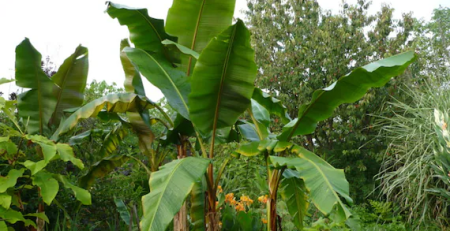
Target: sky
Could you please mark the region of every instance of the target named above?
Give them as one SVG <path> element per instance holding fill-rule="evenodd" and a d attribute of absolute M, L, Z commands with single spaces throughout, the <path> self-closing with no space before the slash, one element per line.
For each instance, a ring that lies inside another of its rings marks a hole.
<path fill-rule="evenodd" d="M 51 60 L 58 66 L 62 64 L 64 60 L 74 52 L 76 47 L 81 44 L 89 49 L 89 69 L 88 82 L 94 80 L 100 81 L 104 80 L 109 83 L 115 82 L 121 87 L 125 76 L 120 63 L 119 54 L 120 40 L 128 37 L 128 29 L 111 18 L 105 12 L 106 6 L 104 0 L 1 0 L 2 6 L 0 10 L 0 77 L 14 78 L 15 48 L 25 37 L 29 38 L 34 47 L 45 57 L 50 56 Z M 400 18 L 403 13 L 412 12 L 415 17 L 429 20 L 433 10 L 440 5 L 450 7 L 450 0 L 427 0 L 425 4 L 423 0 L 372 0 L 373 4 L 369 10 L 370 14 L 378 11 L 383 3 L 388 4 L 395 8 L 394 16 Z M 165 18 L 173 0 L 116 0 L 113 2 L 134 7 L 147 8 L 151 17 L 158 18 Z M 319 4 L 324 8 L 337 13 L 342 5 L 342 0 L 318 0 Z M 162 97 L 161 92 L 144 79 L 147 96 L 155 101 Z M 246 10 L 246 0 L 236 0 L 235 18 L 241 18 L 245 17 L 242 12 Z M 0 85 L 0 91 L 7 94 L 17 90 L 14 83 Z M 351 4 L 358 0 L 347 0 Z"/>

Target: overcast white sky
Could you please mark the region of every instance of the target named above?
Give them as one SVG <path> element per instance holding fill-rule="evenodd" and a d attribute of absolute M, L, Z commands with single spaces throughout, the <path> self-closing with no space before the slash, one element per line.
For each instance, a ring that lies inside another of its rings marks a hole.
<path fill-rule="evenodd" d="M 73 53 L 76 47 L 81 44 L 89 49 L 89 57 L 90 65 L 88 82 L 95 79 L 99 81 L 104 80 L 110 83 L 115 82 L 121 86 L 123 81 L 123 74 L 119 58 L 119 44 L 121 39 L 128 37 L 128 32 L 125 26 L 120 26 L 117 21 L 112 19 L 104 12 L 106 8 L 104 0 L 0 0 L 1 5 L 0 10 L 0 32 L 1 36 L 0 49 L 0 77 L 14 78 L 15 47 L 27 36 L 32 43 L 41 53 L 44 57 L 48 55 L 59 66 L 67 56 Z M 370 10 L 371 14 L 378 11 L 382 3 L 388 3 L 396 9 L 395 16 L 400 17 L 402 13 L 413 12 L 414 16 L 425 19 L 429 19 L 433 9 L 440 5 L 450 7 L 450 0 L 400 0 L 374 0 Z M 135 7 L 148 8 L 150 17 L 165 18 L 168 10 L 173 0 L 117 0 L 113 2 Z M 320 5 L 335 12 L 339 11 L 341 0 L 318 0 Z M 162 96 L 158 90 L 147 83 L 145 88 L 150 99 L 157 100 Z M 242 11 L 246 9 L 246 0 L 237 0 L 236 6 L 235 17 L 243 17 Z M 0 85 L 0 91 L 7 93 L 16 90 L 15 83 Z M 357 0 L 348 0 L 347 3 L 355 3 Z"/>

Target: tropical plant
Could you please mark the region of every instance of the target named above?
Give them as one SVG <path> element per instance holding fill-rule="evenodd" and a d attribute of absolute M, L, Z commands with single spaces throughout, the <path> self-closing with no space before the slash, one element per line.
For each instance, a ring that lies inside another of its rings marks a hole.
<path fill-rule="evenodd" d="M 26 226 L 32 225 L 36 227 L 35 223 L 22 217 L 22 213 L 14 210 L 19 208 L 23 213 L 26 209 L 21 199 L 23 188 L 32 189 L 38 186 L 38 194 L 43 200 L 38 202 L 38 217 L 48 222 L 42 201 L 49 205 L 53 202 L 59 187 L 58 181 L 74 191 L 75 196 L 84 204 L 90 204 L 90 193 L 74 185 L 62 175 L 50 172 L 47 166 L 54 160 L 61 159 L 66 162 L 70 162 L 80 168 L 84 167 L 83 163 L 75 157 L 72 149 L 68 144 L 60 143 L 55 143 L 47 138 L 51 132 L 60 122 L 64 117 L 64 110 L 80 106 L 83 101 L 83 94 L 87 77 L 88 63 L 88 49 L 79 45 L 71 56 L 66 59 L 57 72 L 52 71 L 50 78 L 42 69 L 42 56 L 32 45 L 26 37 L 16 48 L 16 69 L 15 79 L 17 86 L 31 89 L 19 95 L 17 101 L 1 99 L 1 106 L 3 113 L 12 122 L 7 125 L 7 121 L 2 121 L 2 154 L 3 162 L 7 161 L 4 169 L 9 171 L 7 179 L 12 179 L 4 186 L 3 197 L 2 217 L 8 222 L 13 224 L 17 221 L 24 221 Z M 11 199 L 14 195 L 14 208 L 10 206 L 12 202 Z M 37 225 L 42 229 L 45 223 L 41 222 Z M 21 119 L 19 121 L 15 116 L 16 111 Z M 9 125 L 14 126 L 13 130 Z"/>
<path fill-rule="evenodd" d="M 75 197 L 83 204 L 87 205 L 91 204 L 91 196 L 88 191 L 76 186 L 64 176 L 58 173 L 50 172 L 47 167 L 50 164 L 59 160 L 66 162 L 70 162 L 82 170 L 84 166 L 80 159 L 76 158 L 72 149 L 68 144 L 60 143 L 55 143 L 44 136 L 27 134 L 23 132 L 21 127 L 14 114 L 16 110 L 15 101 L 8 101 L 0 96 L 0 108 L 5 115 L 9 118 L 16 127 L 12 128 L 4 123 L 0 123 L 1 130 L 0 141 L 0 162 L 2 166 L 0 173 L 3 175 L 0 179 L 0 230 L 22 230 L 26 227 L 31 226 L 39 230 L 44 228 L 45 222 L 49 224 L 49 220 L 45 213 L 44 203 L 50 206 L 54 202 L 59 190 L 60 183 L 67 188 L 72 190 Z M 36 222 L 30 219 L 29 217 L 36 217 Z M 37 198 L 34 196 L 30 199 L 30 195 L 37 194 Z"/>
<path fill-rule="evenodd" d="M 290 116 L 295 117 L 299 106 L 308 102 L 311 98 L 314 90 L 328 86 L 353 69 L 364 64 L 396 54 L 411 47 L 413 20 L 410 14 L 406 14 L 399 20 L 393 18 L 394 9 L 383 4 L 375 15 L 371 13 L 373 7 L 370 1 L 343 2 L 337 14 L 323 8 L 319 0 L 288 0 L 284 1 L 268 0 L 249 0 L 246 14 L 256 54 L 256 63 L 260 69 L 256 81 L 257 86 L 274 95 L 284 103 Z M 335 167 L 343 168 L 350 183 L 350 194 L 357 204 L 363 202 L 374 188 L 375 182 L 372 177 L 378 173 L 384 151 L 388 145 L 383 140 L 375 139 L 380 130 L 374 126 L 375 118 L 369 114 L 384 114 L 383 107 L 390 95 L 402 95 L 396 88 L 401 82 L 412 82 L 411 78 L 397 78 L 381 88 L 371 90 L 359 100 L 353 103 L 339 106 L 331 117 L 318 123 L 315 133 L 296 138 L 296 142 L 307 142 L 306 148 L 320 156 Z M 271 130 L 276 131 L 281 130 L 283 123 L 279 123 L 280 118 L 276 116 L 272 118 Z M 397 36 L 392 36 L 394 30 Z"/>
<path fill-rule="evenodd" d="M 380 138 L 389 140 L 390 144 L 383 161 L 383 167 L 377 177 L 382 195 L 397 205 L 406 214 L 405 219 L 418 227 L 425 227 L 430 223 L 435 223 L 445 226 L 447 209 L 445 200 L 428 190 L 438 188 L 446 188 L 444 182 L 432 177 L 436 174 L 432 166 L 437 164 L 434 151 L 439 145 L 436 134 L 433 108 L 444 111 L 450 106 L 448 91 L 444 88 L 428 83 L 433 81 L 432 79 L 419 89 L 405 87 L 404 91 L 411 96 L 408 101 L 397 101 L 390 104 L 388 108 L 396 113 L 391 117 L 382 117 L 379 122 L 383 132 L 380 134 Z"/>
<path fill-rule="evenodd" d="M 178 112 L 178 120 L 187 122 L 184 128 L 174 125 L 173 131 L 180 137 L 188 136 L 181 140 L 188 141 L 187 137 L 196 138 L 198 154 L 191 152 L 198 157 L 180 158 L 160 167 L 150 178 L 150 193 L 142 198 L 144 215 L 141 220 L 141 229 L 146 230 L 165 230 L 180 210 L 189 194 L 194 191 L 192 205 L 205 205 L 191 211 L 191 219 L 198 229 L 218 230 L 219 216 L 216 209 L 218 183 L 227 162 L 222 163 L 215 177 L 211 161 L 214 157 L 218 143 L 238 140 L 240 132 L 247 139 L 257 141 L 241 146 L 237 152 L 244 155 L 256 155 L 264 152 L 267 165 L 269 190 L 268 209 L 267 217 L 269 230 L 276 230 L 277 219 L 276 212 L 277 191 L 284 172 L 287 178 L 294 178 L 295 184 L 286 184 L 298 193 L 309 191 L 313 201 L 322 212 L 327 213 L 331 212 L 336 204 L 339 217 L 343 220 L 351 215 L 337 194 L 351 201 L 348 195 L 348 185 L 342 171 L 337 170 L 314 154 L 297 145 L 289 142 L 293 136 L 308 134 L 314 131 L 317 122 L 331 116 L 333 110 L 342 103 L 353 102 L 362 97 L 369 88 L 382 86 L 393 77 L 402 73 L 415 57 L 414 53 L 410 52 L 373 63 L 362 68 L 358 68 L 328 88 L 315 92 L 311 103 L 300 107 L 299 118 L 290 121 L 284 110 L 277 101 L 265 95 L 259 90 L 254 91 L 253 83 L 257 70 L 254 60 L 254 53 L 250 45 L 250 33 L 240 20 L 230 26 L 235 1 L 201 2 L 189 2 L 175 0 L 169 12 L 165 29 L 163 21 L 150 18 L 145 9 L 134 9 L 109 2 L 107 13 L 129 29 L 135 48 L 125 48 L 123 51 L 138 71 L 162 91 L 171 107 Z M 268 132 L 270 112 L 282 116 L 287 123 L 279 137 Z M 293 197 L 291 209 L 296 204 L 302 204 L 291 211 L 297 216 L 297 224 L 300 228 L 306 205 L 305 201 L 295 201 L 302 197 Z M 237 121 L 246 110 L 253 121 Z M 286 158 L 289 153 L 294 154 L 301 158 Z M 206 171 L 206 188 L 201 182 Z M 189 7 L 190 11 L 180 11 Z M 210 23 L 201 23 L 206 19 Z M 209 144 L 209 152 L 205 147 Z M 171 36 L 178 36 L 178 40 Z M 178 153 L 187 153 L 182 150 Z M 202 202 L 205 197 L 206 203 Z"/>

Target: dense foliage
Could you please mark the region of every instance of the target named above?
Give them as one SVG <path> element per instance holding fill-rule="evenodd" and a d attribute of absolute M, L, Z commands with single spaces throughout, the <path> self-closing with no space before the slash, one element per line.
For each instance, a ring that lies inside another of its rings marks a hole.
<path fill-rule="evenodd" d="M 374 15 L 369 14 L 370 1 L 360 0 L 354 5 L 343 3 L 338 15 L 323 10 L 315 0 L 260 1 L 248 0 L 247 23 L 233 17 L 235 1 L 196 1 L 174 0 L 165 20 L 152 18 L 146 10 L 107 2 L 106 14 L 130 31 L 130 38 L 121 40 L 118 53 L 124 72 L 123 88 L 94 80 L 87 85 L 88 49 L 80 45 L 59 67 L 47 57 L 45 61 L 27 38 L 16 47 L 16 79 L 1 79 L 0 84 L 15 81 L 17 86 L 27 89 L 21 94 L 0 99 L 0 230 L 261 230 L 445 230 L 449 226 L 448 215 L 450 169 L 447 98 L 450 54 L 448 41 L 450 32 L 449 8 L 436 8 L 430 22 L 421 21 L 406 13 L 400 20 L 393 19 L 393 8 L 385 5 Z M 165 96 L 158 103 L 147 99 L 142 77 L 158 88 Z"/>

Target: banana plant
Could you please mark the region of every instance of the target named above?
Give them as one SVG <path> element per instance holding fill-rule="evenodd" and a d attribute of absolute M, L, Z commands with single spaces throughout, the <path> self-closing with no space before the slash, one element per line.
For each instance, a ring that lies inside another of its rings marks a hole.
<path fill-rule="evenodd" d="M 336 215 L 336 221 L 343 221 L 352 215 L 341 198 L 349 204 L 353 203 L 349 195 L 349 186 L 343 171 L 336 169 L 318 156 L 297 144 L 292 143 L 291 139 L 298 135 L 307 135 L 313 133 L 318 123 L 332 116 L 333 111 L 340 105 L 344 103 L 352 103 L 358 100 L 372 87 L 380 87 L 387 83 L 391 78 L 401 74 L 416 58 L 415 52 L 407 52 L 371 63 L 363 67 L 357 68 L 325 89 L 315 91 L 310 102 L 299 107 L 298 117 L 290 121 L 279 105 L 277 100 L 268 96 L 264 97 L 261 90 L 257 89 L 253 96 L 251 109 L 249 108 L 250 126 L 238 126 L 244 137 L 251 142 L 241 145 L 236 152 L 242 155 L 249 156 L 264 155 L 267 169 L 269 196 L 267 207 L 268 230 L 276 230 L 278 220 L 277 218 L 276 205 L 280 183 L 285 192 L 282 196 L 288 206 L 288 210 L 294 219 L 295 224 L 300 231 L 303 227 L 302 222 L 308 207 L 308 197 L 323 214 L 327 215 L 334 211 Z M 272 134 L 268 131 L 270 115 L 276 115 L 289 122 L 285 124 L 281 134 Z"/>
<path fill-rule="evenodd" d="M 162 20 L 153 19 L 147 15 L 147 11 L 109 3 L 107 13 L 113 18 L 117 18 L 120 24 L 128 27 L 134 48 L 125 48 L 123 51 L 137 70 L 163 93 L 171 107 L 179 113 L 180 121 L 167 136 L 193 135 L 200 147 L 199 157 L 191 157 L 175 160 L 163 166 L 150 176 L 150 193 L 142 198 L 144 214 L 141 223 L 142 230 L 165 230 L 180 210 L 190 193 L 194 193 L 192 198 L 197 198 L 192 204 L 198 206 L 203 198 L 207 199 L 200 222 L 194 221 L 196 229 L 218 230 L 219 218 L 215 207 L 218 181 L 225 166 L 221 166 L 219 173 L 215 178 L 211 162 L 215 154 L 215 145 L 220 139 L 223 132 L 228 133 L 239 131 L 247 139 L 254 142 L 242 145 L 237 152 L 243 155 L 253 155 L 264 154 L 266 158 L 270 195 L 267 214 L 269 222 L 268 230 L 276 230 L 276 201 L 280 182 L 286 187 L 286 191 L 297 195 L 284 195 L 290 206 L 289 210 L 293 215 L 299 229 L 307 207 L 306 195 L 310 196 L 313 202 L 323 213 L 328 214 L 335 208 L 339 217 L 344 220 L 351 215 L 340 197 L 351 203 L 351 199 L 348 195 L 348 184 L 342 170 L 337 170 L 316 155 L 290 141 L 293 136 L 311 134 L 318 122 L 331 116 L 334 109 L 341 104 L 353 102 L 362 97 L 369 88 L 383 86 L 390 78 L 402 73 L 415 58 L 415 54 L 410 52 L 379 61 L 357 69 L 342 78 L 330 87 L 315 92 L 311 103 L 300 107 L 298 118 L 291 120 L 280 102 L 254 87 L 253 83 L 257 73 L 249 32 L 241 20 L 231 25 L 233 10 L 235 1 L 189 1 L 175 0 L 169 11 L 165 28 Z M 286 124 L 281 134 L 269 134 L 270 114 L 279 116 Z M 239 117 L 247 111 L 253 121 L 238 121 Z M 191 132 L 174 129 L 186 121 Z M 202 179 L 206 180 L 206 188 L 201 186 Z M 205 197 L 198 199 L 202 192 L 206 193 Z M 199 216 L 194 210 L 191 214 Z M 176 188 L 176 193 L 169 191 Z M 297 158 L 287 158 L 293 155 Z"/>
<path fill-rule="evenodd" d="M 217 112 L 211 112 L 207 119 L 212 119 L 211 115 L 216 114 L 215 125 L 200 129 L 193 125 L 194 133 L 200 147 L 202 156 L 213 158 L 214 140 L 210 144 L 210 153 L 207 152 L 203 138 L 214 137 L 217 129 L 228 126 L 220 121 L 236 108 L 242 112 L 232 113 L 227 122 L 233 124 L 239 114 L 243 112 L 249 104 L 251 95 L 253 91 L 253 81 L 256 75 L 256 66 L 253 60 L 253 52 L 250 47 L 249 33 L 241 21 L 231 27 L 235 1 L 174 1 L 168 15 L 166 29 L 163 22 L 149 17 L 145 9 L 134 9 L 109 2 L 107 13 L 113 18 L 117 18 L 120 24 L 128 27 L 131 35 L 130 39 L 135 48 L 129 48 L 123 49 L 127 56 L 145 77 L 154 85 L 161 89 L 170 104 L 183 118 L 179 117 L 180 125 L 185 124 L 183 120 L 197 121 L 202 120 L 201 115 L 194 115 L 194 119 L 189 119 L 192 115 L 190 111 L 193 104 L 187 101 L 197 101 L 195 94 L 191 100 L 191 87 L 201 88 L 201 80 L 209 73 L 220 74 L 214 81 L 214 86 L 209 93 L 219 92 L 208 105 L 213 105 L 215 99 Z M 208 182 L 209 210 L 208 229 L 216 230 L 218 220 L 215 210 L 215 194 L 213 174 L 213 168 L 208 159 L 197 159 L 189 157 L 176 161 L 187 164 L 193 164 L 201 160 L 205 168 L 197 168 L 196 178 L 191 178 L 190 184 L 185 187 L 178 197 L 171 198 L 172 202 L 176 201 L 175 207 L 160 209 L 166 206 L 155 193 L 165 184 L 152 184 L 154 178 L 158 177 L 159 171 L 153 174 L 150 180 L 151 193 L 143 198 L 144 216 L 141 222 L 141 227 L 145 230 L 160 230 L 167 226 L 178 211 L 196 182 L 198 182 L 208 166 Z M 220 57 L 214 61 L 218 67 L 207 70 L 195 70 L 194 64 L 198 56 L 198 62 L 205 62 L 212 61 L 211 56 L 215 55 L 214 49 L 226 50 L 229 46 L 228 53 L 220 52 Z M 233 86 L 241 77 L 249 84 L 241 92 L 233 90 Z M 246 68 L 236 68 L 233 56 L 254 64 Z M 229 105 L 224 94 L 235 94 L 240 102 L 240 106 Z M 210 40 L 219 34 L 223 35 L 211 45 Z M 188 75 L 194 81 L 199 84 L 189 84 Z M 195 54 L 209 50 L 203 57 Z M 223 105 L 217 104 L 220 98 L 225 99 Z M 181 134 L 175 129 L 171 134 L 177 135 Z M 179 41 L 166 33 L 179 37 Z M 221 79 L 226 80 L 226 84 L 221 84 Z M 177 55 L 173 50 L 182 52 Z M 182 136 L 180 140 L 188 140 Z M 193 10 L 185 11 L 186 7 Z M 172 49 L 174 44 L 178 49 Z M 234 64 L 226 68 L 229 63 Z M 154 200 L 145 200 L 152 197 Z"/>
<path fill-rule="evenodd" d="M 17 86 L 31 89 L 19 95 L 18 100 L 18 111 L 19 115 L 23 120 L 29 134 L 49 135 L 59 124 L 64 115 L 64 110 L 81 106 L 83 102 L 88 70 L 88 51 L 86 47 L 78 46 L 73 54 L 67 58 L 58 70 L 53 76 L 48 77 L 41 68 L 41 64 L 42 56 L 32 45 L 29 39 L 25 38 L 16 48 L 15 80 Z"/>

